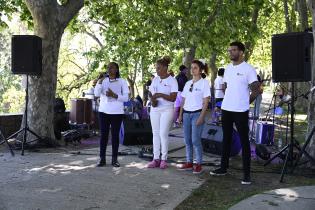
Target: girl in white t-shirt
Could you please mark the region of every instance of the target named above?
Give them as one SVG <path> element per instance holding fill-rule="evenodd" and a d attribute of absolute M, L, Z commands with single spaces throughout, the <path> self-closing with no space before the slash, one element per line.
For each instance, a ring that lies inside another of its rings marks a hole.
<path fill-rule="evenodd" d="M 95 88 L 94 92 L 95 96 L 100 97 L 99 114 L 100 132 L 101 130 L 100 143 L 100 160 L 97 166 L 102 167 L 106 165 L 106 150 L 108 141 L 109 131 L 111 131 L 112 141 L 112 166 L 116 167 L 120 167 L 117 157 L 118 157 L 119 141 L 119 133 L 123 118 L 124 114 L 123 105 L 124 102 L 128 101 L 128 97 L 129 91 L 127 81 L 121 78 L 120 77 L 119 68 L 118 64 L 114 62 L 110 62 L 108 65 L 108 77 L 103 77 L 99 79 Z"/>
<path fill-rule="evenodd" d="M 169 131 L 173 121 L 174 102 L 178 91 L 178 85 L 176 79 L 168 74 L 168 66 L 170 63 L 170 57 L 164 57 L 156 62 L 156 71 L 158 76 L 154 78 L 151 85 L 149 89 L 151 95 L 151 106 L 150 117 L 153 135 L 153 160 L 148 164 L 148 168 L 152 168 L 159 167 L 163 169 L 167 168 L 167 164 L 168 142 Z"/>
<path fill-rule="evenodd" d="M 207 65 L 198 60 L 193 60 L 191 67 L 191 73 L 194 78 L 186 83 L 182 93 L 183 101 L 180 112 L 179 122 L 183 122 L 185 145 L 186 143 L 186 163 L 179 167 L 180 170 L 193 170 L 193 174 L 198 174 L 202 172 L 202 153 L 201 136 L 203 127 L 205 120 L 206 111 L 209 101 L 211 93 L 210 92 L 210 86 L 207 80 L 202 78 L 202 73 L 208 74 L 208 69 Z M 193 166 L 193 147 L 195 151 L 196 160 L 196 164 Z"/>

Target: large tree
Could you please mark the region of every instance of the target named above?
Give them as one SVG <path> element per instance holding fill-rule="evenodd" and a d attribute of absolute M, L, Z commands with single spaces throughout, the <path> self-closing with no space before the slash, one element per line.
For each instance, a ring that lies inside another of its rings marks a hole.
<path fill-rule="evenodd" d="M 53 125 L 53 106 L 56 92 L 57 70 L 58 57 L 61 38 L 67 25 L 84 5 L 84 0 L 66 0 L 62 1 L 52 0 L 24 0 L 30 12 L 33 19 L 34 29 L 34 34 L 42 38 L 42 74 L 38 77 L 29 77 L 29 95 L 28 118 L 28 126 L 39 135 L 45 139 L 51 140 L 55 140 Z"/>
<path fill-rule="evenodd" d="M 315 96 L 314 92 L 310 95 L 309 99 L 308 116 L 308 133 L 310 132 L 315 125 Z M 312 26 L 314 30 L 315 26 L 315 0 L 310 0 L 308 1 L 310 10 L 312 15 Z M 311 155 L 315 158 L 315 136 L 313 136 L 308 148 L 307 148 Z M 312 88 L 315 84 L 315 53 L 313 53 L 313 59 L 312 72 L 312 76 L 311 80 Z M 315 40 L 315 33 L 313 30 L 313 39 Z M 315 49 L 315 45 L 313 45 L 313 52 L 315 52 L 314 49 Z"/>

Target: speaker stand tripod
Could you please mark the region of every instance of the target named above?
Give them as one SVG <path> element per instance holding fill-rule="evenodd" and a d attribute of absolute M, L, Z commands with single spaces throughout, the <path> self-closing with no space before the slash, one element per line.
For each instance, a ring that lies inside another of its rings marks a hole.
<path fill-rule="evenodd" d="M 1 142 L 0 140 L 0 145 L 6 143 L 9 149 L 12 156 L 14 156 L 15 155 L 12 148 L 11 147 L 11 146 L 8 141 L 4 136 L 1 130 L 0 131 L 0 136 Z"/>
<path fill-rule="evenodd" d="M 294 111 L 295 113 L 294 104 L 295 99 L 294 94 L 294 82 L 291 82 L 292 87 L 291 92 L 290 111 L 291 120 L 290 121 L 290 142 L 280 151 L 265 163 L 264 166 L 268 165 L 269 163 L 277 157 L 279 157 L 284 151 L 288 150 L 285 159 L 282 169 L 281 173 L 280 182 L 283 182 L 284 174 L 286 173 L 286 169 L 288 164 L 289 159 L 291 162 L 291 167 L 293 164 L 293 149 L 295 148 L 301 151 L 301 150 L 297 142 L 294 138 Z"/>
<path fill-rule="evenodd" d="M 29 128 L 27 120 L 28 118 L 28 101 L 29 97 L 28 92 L 28 73 L 26 76 L 26 89 L 25 102 L 24 119 L 24 123 L 22 128 L 21 129 L 10 136 L 7 138 L 10 139 L 13 137 L 18 135 L 18 134 L 23 132 L 22 146 L 22 150 L 21 155 L 24 155 L 24 147 L 26 143 L 30 143 L 35 141 L 38 140 L 42 140 L 42 138 L 37 134 Z M 29 132 L 35 136 L 37 138 L 28 142 L 27 141 L 27 132 Z"/>
<path fill-rule="evenodd" d="M 299 163 L 300 160 L 303 154 L 314 164 L 315 164 L 315 160 L 307 151 L 306 153 L 306 149 L 312 138 L 315 132 L 315 126 L 313 126 L 313 127 L 307 138 L 307 139 L 299 153 L 297 157 L 297 159 L 292 169 L 292 174 L 294 171 L 294 170 Z M 305 161 L 304 163 L 306 163 Z"/>

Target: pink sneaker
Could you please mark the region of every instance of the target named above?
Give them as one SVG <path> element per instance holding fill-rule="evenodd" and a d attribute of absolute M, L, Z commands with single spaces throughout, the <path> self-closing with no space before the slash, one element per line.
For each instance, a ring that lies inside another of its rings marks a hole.
<path fill-rule="evenodd" d="M 156 160 L 152 160 L 147 166 L 147 168 L 155 168 L 160 166 L 160 160 L 158 159 L 154 159 Z"/>
<path fill-rule="evenodd" d="M 160 169 L 165 169 L 169 166 L 167 166 L 167 162 L 164 160 L 162 160 L 160 164 Z"/>

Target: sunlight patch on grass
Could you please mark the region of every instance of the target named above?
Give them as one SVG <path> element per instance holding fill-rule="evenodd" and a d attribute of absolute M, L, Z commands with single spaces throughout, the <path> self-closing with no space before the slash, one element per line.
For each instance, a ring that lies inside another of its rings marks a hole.
<path fill-rule="evenodd" d="M 299 114 L 295 115 L 295 120 L 298 121 L 306 121 L 307 117 L 307 115 L 305 114 Z"/>

